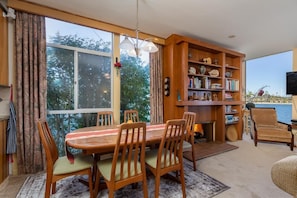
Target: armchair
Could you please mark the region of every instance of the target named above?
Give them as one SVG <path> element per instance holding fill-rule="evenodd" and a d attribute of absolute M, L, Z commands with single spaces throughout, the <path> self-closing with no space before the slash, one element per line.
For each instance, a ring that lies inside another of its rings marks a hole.
<path fill-rule="evenodd" d="M 277 116 L 275 108 L 251 108 L 250 110 L 251 116 L 252 122 L 253 120 L 254 130 L 252 136 L 253 137 L 255 146 L 257 146 L 258 141 L 284 142 L 290 145 L 290 149 L 293 150 L 294 144 L 294 136 L 291 131 L 291 125 L 281 122 L 277 120 Z"/>

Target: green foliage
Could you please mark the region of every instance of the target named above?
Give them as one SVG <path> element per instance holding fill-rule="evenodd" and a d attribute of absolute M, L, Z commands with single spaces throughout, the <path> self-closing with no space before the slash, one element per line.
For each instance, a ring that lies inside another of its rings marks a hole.
<path fill-rule="evenodd" d="M 47 82 L 48 86 L 47 95 L 47 100 L 48 110 L 74 110 L 74 56 L 72 50 L 63 49 L 47 46 Z M 140 121 L 150 122 L 150 102 L 149 98 L 150 94 L 149 84 L 150 80 L 149 65 L 144 63 L 139 59 L 123 55 L 121 58 L 122 68 L 120 69 L 121 77 L 121 120 L 123 120 L 123 111 L 127 109 L 138 109 Z M 106 74 L 110 74 L 110 67 L 111 63 L 109 59 L 103 57 L 99 59 L 80 53 L 81 57 L 88 60 L 92 59 L 92 62 L 103 64 L 99 69 L 92 64 L 84 64 L 83 58 L 78 68 L 80 76 L 78 76 L 79 86 L 79 101 L 84 101 L 79 103 L 85 105 L 81 108 L 94 108 L 96 105 L 100 107 L 105 107 L 111 104 L 110 91 L 108 95 L 104 96 L 97 94 L 110 89 L 110 81 L 103 80 Z M 59 150 L 59 155 L 65 155 L 65 135 L 74 129 L 96 125 L 96 113 L 76 113 L 78 114 L 67 113 L 61 114 L 48 114 L 47 119 Z M 106 52 L 110 52 L 110 43 L 105 43 L 102 39 L 95 41 L 88 39 L 80 38 L 75 35 L 60 36 L 57 32 L 56 37 L 52 37 L 50 42 L 58 43 L 58 44 Z M 89 99 L 91 98 L 99 98 L 99 104 Z M 96 89 L 92 87 L 94 83 L 98 85 Z M 86 75 L 88 78 L 81 78 Z M 74 149 L 72 152 L 76 152 Z"/>
<path fill-rule="evenodd" d="M 65 138 L 66 134 L 76 129 L 84 127 L 92 126 L 96 125 L 96 121 L 97 115 L 96 113 L 86 113 L 82 114 L 48 114 L 47 116 L 47 120 L 52 133 L 59 151 L 59 156 L 61 156 L 65 155 Z M 80 152 L 78 150 L 69 148 L 72 153 Z"/>
<path fill-rule="evenodd" d="M 69 35 L 61 36 L 58 31 L 55 36 L 51 37 L 50 36 L 50 41 L 47 42 L 54 43 L 69 46 L 92 50 L 105 52 L 110 53 L 111 51 L 110 45 L 111 46 L 110 42 L 105 42 L 103 39 L 99 38 L 95 41 L 94 39 L 84 38 L 79 37 L 75 34 L 76 35 Z"/>
<path fill-rule="evenodd" d="M 73 52 L 69 50 L 50 47 L 47 47 L 47 89 L 48 87 L 47 94 L 47 106 L 49 110 L 68 110 L 74 108 L 73 100 L 74 94 L 73 96 L 74 82 L 74 62 L 73 64 L 74 57 Z"/>
<path fill-rule="evenodd" d="M 140 120 L 146 122 L 150 122 L 150 76 L 149 65 L 140 60 L 142 59 L 130 57 L 125 54 L 121 54 L 121 62 L 122 66 L 121 71 L 121 123 L 123 120 L 123 114 L 124 110 L 133 109 L 138 110 Z"/>

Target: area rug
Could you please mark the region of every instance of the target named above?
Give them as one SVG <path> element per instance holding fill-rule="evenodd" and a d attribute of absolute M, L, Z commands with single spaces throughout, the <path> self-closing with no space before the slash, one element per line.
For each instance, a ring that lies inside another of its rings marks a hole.
<path fill-rule="evenodd" d="M 186 188 L 186 193 L 188 198 L 210 198 L 230 188 L 219 181 L 198 170 L 194 172 L 192 169 L 192 163 L 184 159 L 184 165 Z M 76 176 L 72 176 L 74 177 L 69 177 L 57 182 L 57 193 L 50 197 L 55 198 L 70 197 L 85 198 L 89 197 L 88 187 L 82 184 L 79 180 L 82 177 Z M 28 177 L 21 188 L 16 198 L 35 198 L 44 197 L 45 183 L 45 174 L 43 173 L 41 174 L 37 174 L 33 176 Z M 181 184 L 171 179 L 166 177 L 161 177 L 160 193 L 160 198 L 177 198 L 182 197 L 181 188 Z M 136 189 L 132 189 L 131 185 L 125 187 L 115 192 L 115 197 L 123 198 L 134 197 L 143 197 L 142 184 L 140 182 Z M 148 173 L 147 177 L 148 189 L 149 197 L 154 197 L 154 176 Z M 100 192 L 97 197 L 101 197 L 108 198 L 108 190 L 106 189 Z"/>
<path fill-rule="evenodd" d="M 238 148 L 239 147 L 226 143 L 208 142 L 198 142 L 200 143 L 195 143 L 194 147 L 195 151 L 195 160 L 198 160 L 215 155 L 221 154 L 221 153 L 233 150 Z M 185 151 L 184 153 L 184 157 L 189 160 L 192 161 L 193 161 L 192 156 L 192 152 L 190 151 Z"/>

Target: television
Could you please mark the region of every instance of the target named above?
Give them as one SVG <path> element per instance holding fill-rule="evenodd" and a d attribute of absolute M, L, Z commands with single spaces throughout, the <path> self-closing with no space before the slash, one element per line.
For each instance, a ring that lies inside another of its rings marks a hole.
<path fill-rule="evenodd" d="M 297 95 L 297 71 L 293 71 L 291 72 L 287 72 L 286 75 L 286 94 Z"/>

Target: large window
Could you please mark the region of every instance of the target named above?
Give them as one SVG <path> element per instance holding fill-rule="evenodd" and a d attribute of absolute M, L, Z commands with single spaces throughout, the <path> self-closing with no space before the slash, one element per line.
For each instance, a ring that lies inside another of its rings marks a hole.
<path fill-rule="evenodd" d="M 67 23 L 51 19 L 47 19 L 47 29 L 52 31 L 57 27 L 55 35 L 51 35 L 50 31 L 47 37 L 47 63 L 48 73 L 47 77 L 48 83 L 48 106 L 49 114 L 72 113 L 78 113 L 87 112 L 89 113 L 96 112 L 101 109 L 112 109 L 112 92 L 111 69 L 112 65 L 111 60 L 112 56 L 111 43 L 112 33 L 101 32 L 105 34 L 104 35 L 109 40 L 102 40 L 100 36 L 101 31 L 89 28 Z M 66 32 L 64 33 L 65 30 L 80 29 L 80 32 L 76 32 L 74 35 Z M 90 31 L 95 33 L 92 37 L 88 34 Z M 109 37 L 106 36 L 108 33 Z"/>
<path fill-rule="evenodd" d="M 149 57 L 149 53 L 142 50 L 138 57 L 132 57 L 128 55 L 127 51 L 121 50 L 121 61 L 122 65 L 121 72 L 121 122 L 123 121 L 123 114 L 124 110 L 129 109 L 134 109 L 138 110 L 140 120 L 146 122 L 150 122 L 150 72 Z M 121 40 L 125 39 L 121 35 Z M 142 43 L 141 39 L 138 43 Z"/>
<path fill-rule="evenodd" d="M 96 115 L 97 111 L 102 110 L 112 109 L 112 98 L 113 91 L 112 80 L 112 69 L 113 65 L 112 60 L 112 33 L 102 31 L 48 18 L 46 20 L 47 46 L 47 104 L 48 114 L 47 119 L 54 136 L 61 155 L 64 151 L 64 138 L 67 133 L 75 129 L 82 127 L 95 125 L 96 121 Z"/>
<path fill-rule="evenodd" d="M 286 95 L 286 72 L 292 71 L 293 52 L 291 51 L 281 53 L 263 57 L 247 61 L 246 68 L 246 98 L 247 102 L 251 102 L 255 103 L 256 107 L 272 107 L 276 108 L 279 121 L 290 123 L 292 118 L 292 99 L 290 95 Z"/>
<path fill-rule="evenodd" d="M 140 120 L 146 122 L 150 122 L 150 83 L 149 54 L 144 52 L 138 57 L 130 57 L 126 52 L 122 51 L 120 57 L 122 68 L 113 75 L 113 67 L 112 33 L 102 31 L 48 18 L 46 20 L 47 46 L 47 105 L 48 111 L 47 120 L 52 131 L 59 150 L 60 155 L 64 155 L 64 138 L 67 133 L 78 128 L 89 126 L 94 126 L 96 123 L 96 113 L 101 110 L 113 110 L 113 76 L 116 75 L 121 75 L 121 99 L 120 113 L 122 122 L 124 109 L 138 109 Z"/>

